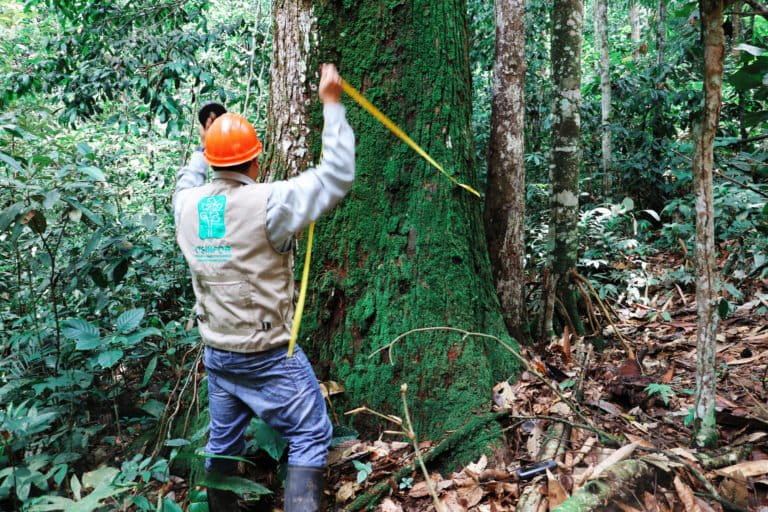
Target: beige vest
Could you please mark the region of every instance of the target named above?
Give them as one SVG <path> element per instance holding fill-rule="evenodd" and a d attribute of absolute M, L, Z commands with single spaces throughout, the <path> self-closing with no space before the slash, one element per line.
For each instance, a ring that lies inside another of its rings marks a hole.
<path fill-rule="evenodd" d="M 245 185 L 231 179 L 217 179 L 204 186 L 187 189 L 181 209 L 177 231 L 177 241 L 191 270 L 195 296 L 199 331 L 205 344 L 218 349 L 234 352 L 247 353 L 264 351 L 289 343 L 293 313 L 293 278 L 291 252 L 281 253 L 273 248 L 267 236 L 266 223 L 266 207 L 270 188 L 268 184 Z"/>

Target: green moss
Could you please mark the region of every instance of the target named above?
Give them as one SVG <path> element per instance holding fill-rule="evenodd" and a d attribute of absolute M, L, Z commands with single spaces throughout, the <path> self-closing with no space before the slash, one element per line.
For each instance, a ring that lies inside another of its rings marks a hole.
<path fill-rule="evenodd" d="M 402 415 L 399 393 L 400 383 L 409 383 L 412 413 L 420 436 L 435 439 L 463 425 L 469 416 L 489 402 L 491 386 L 517 371 L 514 362 L 497 343 L 474 339 L 462 340 L 460 335 L 442 331 L 413 334 L 394 347 L 392 365 L 385 354 L 369 359 L 371 353 L 404 332 L 418 327 L 447 326 L 490 333 L 508 340 L 492 281 L 481 216 L 482 201 L 459 189 L 355 104 L 347 103 L 348 118 L 357 136 L 357 180 L 349 196 L 333 212 L 318 222 L 311 275 L 313 279 L 300 341 L 320 370 L 320 377 L 343 381 L 347 390 L 340 407 L 356 407 L 363 404 L 382 412 Z M 321 37 L 319 60 L 337 62 L 345 79 L 383 110 L 444 167 L 462 181 L 476 187 L 470 124 L 471 96 L 464 0 L 380 1 L 348 3 L 322 2 L 316 6 Z M 357 417 L 358 427 L 376 427 L 372 419 Z M 313 117 L 318 127 L 321 122 L 319 109 Z"/>

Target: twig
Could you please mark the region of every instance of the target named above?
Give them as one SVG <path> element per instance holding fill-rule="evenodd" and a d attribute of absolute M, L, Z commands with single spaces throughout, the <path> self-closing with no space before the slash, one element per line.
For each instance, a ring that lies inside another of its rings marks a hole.
<path fill-rule="evenodd" d="M 714 170 L 714 173 L 727 181 L 728 181 L 741 187 L 751 191 L 761 196 L 768 198 L 768 194 L 767 194 L 748 185 L 732 178 L 728 177 L 718 170 Z"/>
<path fill-rule="evenodd" d="M 404 383 L 401 386 L 400 391 L 407 427 L 406 435 L 412 442 L 417 459 L 425 478 L 425 482 L 434 501 L 436 512 L 444 512 L 444 509 L 438 497 L 432 481 L 422 458 L 418 444 L 417 438 L 410 418 L 406 397 L 408 384 Z"/>
<path fill-rule="evenodd" d="M 590 281 L 582 276 L 574 270 L 572 270 L 572 275 L 577 279 L 585 283 L 591 291 L 604 313 L 606 317 L 627 353 L 628 358 L 635 359 L 635 355 L 634 351 L 630 346 L 618 328 L 614 323 L 606 306 L 600 298 Z"/>
<path fill-rule="evenodd" d="M 585 423 L 592 425 L 592 422 L 581 412 L 576 404 L 567 398 L 552 384 L 543 376 L 537 372 L 523 356 L 511 346 L 499 338 L 489 334 L 476 332 L 472 332 L 457 328 L 446 326 L 441 326 L 437 327 L 426 327 L 413 329 L 401 334 L 389 343 L 375 350 L 368 358 L 371 359 L 377 354 L 388 349 L 390 364 L 393 362 L 392 351 L 393 346 L 399 341 L 409 335 L 420 332 L 426 332 L 443 330 L 463 334 L 462 341 L 468 337 L 477 337 L 495 340 L 499 343 L 519 361 L 525 368 L 528 372 L 552 390 L 559 399 L 564 403 Z M 612 436 L 606 432 L 600 430 L 600 434 L 612 440 Z"/>

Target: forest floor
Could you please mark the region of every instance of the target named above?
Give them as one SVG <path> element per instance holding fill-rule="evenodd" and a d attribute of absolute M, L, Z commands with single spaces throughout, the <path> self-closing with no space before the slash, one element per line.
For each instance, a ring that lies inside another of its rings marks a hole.
<path fill-rule="evenodd" d="M 718 367 L 717 416 L 720 438 L 718 451 L 699 451 L 691 447 L 691 418 L 696 362 L 696 313 L 694 292 L 675 286 L 648 290 L 648 303 L 605 307 L 613 321 L 595 313 L 595 332 L 583 338 L 566 335 L 543 350 L 533 349 L 526 356 L 544 380 L 527 371 L 514 383 L 501 382 L 487 393 L 505 428 L 506 445 L 452 474 L 430 474 L 433 488 L 445 512 L 550 511 L 579 489 L 598 495 L 603 510 L 652 511 L 768 510 L 768 316 L 768 281 L 755 281 L 744 296 L 753 297 L 721 321 L 718 338 Z M 433 498 L 415 461 L 412 445 L 390 435 L 375 441 L 351 441 L 334 449 L 329 467 L 332 510 L 356 510 L 369 496 L 380 495 L 379 512 L 412 512 L 434 510 Z M 552 469 L 532 479 L 518 479 L 519 469 L 531 463 L 554 460 Z M 663 255 L 648 263 L 660 272 L 683 265 L 681 259 Z M 440 446 L 440 442 L 421 442 L 423 459 Z M 578 507 L 566 510 L 594 510 L 588 498 Z M 629 358 L 620 336 L 636 356 Z M 576 412 L 562 398 L 576 406 Z M 595 300 L 593 309 L 602 309 Z M 542 359 L 531 354 L 547 354 Z M 603 329 L 598 322 L 610 324 Z"/>
<path fill-rule="evenodd" d="M 593 301 L 587 336 L 578 337 L 567 334 L 547 346 L 521 349 L 530 366 L 515 382 L 502 382 L 487 391 L 489 408 L 477 418 L 490 415 L 504 426 L 504 443 L 457 472 L 430 472 L 430 491 L 411 442 L 402 435 L 383 434 L 378 440 L 351 439 L 337 445 L 331 450 L 326 491 L 327 511 L 375 510 L 381 512 L 423 512 L 436 510 L 434 500 L 439 500 L 445 512 L 551 511 L 576 493 L 582 505 L 557 510 L 698 512 L 737 510 L 768 512 L 768 309 L 768 279 L 740 283 L 744 299 L 720 324 L 718 339 L 717 419 L 719 431 L 719 449 L 703 451 L 691 447 L 691 424 L 696 362 L 696 312 L 693 286 L 661 285 L 645 290 L 647 301 Z M 259 451 L 256 474 L 252 468 L 246 474 L 275 492 L 243 508 L 250 511 L 278 511 L 283 496 L 275 462 Z M 419 442 L 420 459 L 426 460 L 445 455 L 455 433 L 448 433 L 446 439 Z M 681 257 L 662 255 L 647 260 L 658 276 L 684 265 Z M 179 478 L 157 491 L 182 497 L 187 491 L 187 483 Z M 549 468 L 531 478 L 524 474 L 531 466 L 549 462 Z"/>

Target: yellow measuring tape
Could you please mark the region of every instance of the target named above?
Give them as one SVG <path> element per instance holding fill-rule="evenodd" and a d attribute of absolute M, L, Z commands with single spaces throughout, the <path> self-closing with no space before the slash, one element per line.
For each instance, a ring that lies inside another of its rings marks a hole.
<path fill-rule="evenodd" d="M 342 90 L 394 134 L 443 174 L 456 185 L 479 197 L 480 193 L 473 188 L 460 182 L 449 173 L 389 118 L 356 90 L 342 79 Z M 287 356 L 292 356 L 300 327 L 306 296 L 313 239 L 313 235 L 315 223 L 313 221 L 309 226 L 307 246 L 298 302 L 297 302 Z"/>

